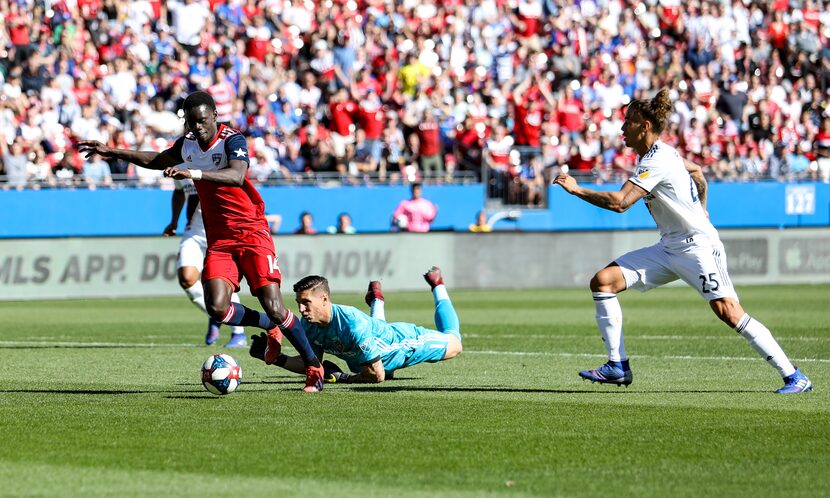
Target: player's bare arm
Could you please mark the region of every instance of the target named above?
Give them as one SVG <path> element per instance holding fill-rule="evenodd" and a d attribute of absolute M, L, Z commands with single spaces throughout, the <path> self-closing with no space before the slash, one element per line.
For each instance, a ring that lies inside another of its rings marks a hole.
<path fill-rule="evenodd" d="M 382 383 L 385 379 L 385 372 L 382 362 L 378 360 L 369 365 L 364 366 L 361 372 L 357 373 L 347 372 L 336 372 L 333 374 L 334 382 L 339 383 Z M 294 373 L 305 374 L 305 368 L 300 356 L 288 356 L 281 367 Z"/>
<path fill-rule="evenodd" d="M 382 383 L 385 379 L 385 371 L 382 363 L 380 359 L 379 359 L 368 365 L 364 365 L 360 373 L 348 373 L 344 372 L 337 375 L 337 383 Z"/>
<path fill-rule="evenodd" d="M 164 170 L 164 175 L 176 179 L 189 179 L 207 181 L 233 186 L 242 186 L 246 177 L 248 164 L 244 161 L 230 159 L 226 168 L 211 171 L 191 170 L 179 167 L 169 167 Z M 194 175 L 194 171 L 200 171 L 197 173 Z"/>
<path fill-rule="evenodd" d="M 687 171 L 690 175 L 697 189 L 700 203 L 706 213 L 707 208 L 707 191 L 708 185 L 701 167 L 695 163 L 684 159 L 684 164 Z"/>
<path fill-rule="evenodd" d="M 295 356 L 287 356 L 285 363 L 281 366 L 285 369 L 295 373 L 301 374 L 305 374 L 305 367 L 301 357 L 299 355 Z"/>
<path fill-rule="evenodd" d="M 185 202 L 185 195 L 184 191 L 180 189 L 175 189 L 173 193 L 171 201 L 171 220 L 167 227 L 165 227 L 162 235 L 166 237 L 173 236 L 176 234 L 176 229 L 178 225 L 178 221 Z"/>
<path fill-rule="evenodd" d="M 113 158 L 123 160 L 144 168 L 162 170 L 181 162 L 176 159 L 167 151 L 160 152 L 152 151 L 137 151 L 133 150 L 112 148 L 98 141 L 80 141 L 77 146 L 80 153 L 85 155 L 86 160 L 94 155 L 98 155 L 105 158 Z"/>
<path fill-rule="evenodd" d="M 617 212 L 624 212 L 639 200 L 646 195 L 646 191 L 640 187 L 631 182 L 626 182 L 619 191 L 596 191 L 579 186 L 574 178 L 565 173 L 561 173 L 553 180 L 552 184 L 562 186 L 565 191 L 601 208 Z"/>

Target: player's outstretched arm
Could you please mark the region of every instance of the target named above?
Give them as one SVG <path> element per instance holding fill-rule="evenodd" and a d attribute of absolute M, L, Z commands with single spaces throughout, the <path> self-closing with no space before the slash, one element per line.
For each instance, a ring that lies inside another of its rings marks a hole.
<path fill-rule="evenodd" d="M 141 167 L 152 169 L 162 170 L 170 166 L 180 163 L 182 161 L 176 159 L 167 151 L 162 152 L 150 151 L 137 151 L 133 150 L 112 148 L 98 141 L 91 140 L 89 141 L 80 141 L 77 145 L 79 152 L 85 155 L 86 160 L 94 155 L 98 155 L 105 158 L 112 158 L 126 161 Z"/>
<path fill-rule="evenodd" d="M 631 182 L 627 181 L 619 191 L 596 191 L 579 186 L 574 178 L 565 173 L 561 173 L 551 182 L 555 185 L 560 185 L 565 191 L 601 208 L 621 213 L 627 210 L 647 193 L 645 190 Z"/>
<path fill-rule="evenodd" d="M 166 237 L 173 236 L 176 234 L 176 229 L 178 225 L 178 221 L 185 202 L 185 195 L 183 190 L 178 188 L 173 191 L 171 202 L 171 221 L 164 230 L 162 235 Z"/>
<path fill-rule="evenodd" d="M 304 364 L 300 356 L 294 356 L 280 355 L 277 361 L 274 365 L 304 376 L 305 372 Z M 264 361 L 264 355 L 267 342 L 266 335 L 264 332 L 251 336 L 251 345 L 248 353 L 253 357 Z M 337 376 L 343 372 L 337 365 L 332 362 L 327 360 L 323 360 L 324 376 L 324 381 L 328 383 L 332 383 L 337 381 Z M 321 358 L 322 354 L 317 357 Z"/>
<path fill-rule="evenodd" d="M 357 373 L 348 373 L 344 372 L 339 374 L 335 374 L 338 383 L 382 383 L 385 379 L 385 371 L 381 361 L 379 358 L 372 363 L 363 366 L 361 372 Z"/>

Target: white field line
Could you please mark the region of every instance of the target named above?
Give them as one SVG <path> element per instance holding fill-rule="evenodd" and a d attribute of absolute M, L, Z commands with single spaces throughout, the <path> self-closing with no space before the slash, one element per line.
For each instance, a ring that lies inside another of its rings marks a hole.
<path fill-rule="evenodd" d="M 480 351 L 465 349 L 463 354 L 468 355 L 472 354 L 491 355 L 531 356 L 572 357 L 577 358 L 607 358 L 606 354 L 550 352 L 526 352 L 504 351 Z M 759 361 L 760 357 L 705 356 L 672 355 L 637 355 L 631 358 L 640 359 L 686 360 L 723 361 Z M 794 362 L 807 362 L 830 363 L 830 359 L 804 358 L 790 358 Z"/>
<path fill-rule="evenodd" d="M 596 338 L 598 334 L 574 335 L 553 335 L 531 334 L 486 334 L 488 335 L 464 333 L 463 338 L 514 339 L 564 340 L 576 340 L 588 338 Z M 629 335 L 625 336 L 626 340 L 653 340 L 657 341 L 662 340 L 667 341 L 680 340 L 684 341 L 693 340 L 734 340 L 739 336 L 735 333 L 731 334 L 727 333 L 722 335 L 700 336 L 666 335 L 647 335 L 643 336 Z M 830 341 L 830 336 L 825 337 L 817 336 L 799 336 L 795 337 L 785 337 L 784 340 L 789 341 L 793 340 L 802 341 Z"/>
<path fill-rule="evenodd" d="M 41 346 L 64 347 L 79 347 L 144 348 L 205 347 L 204 345 L 191 343 L 171 344 L 145 343 L 86 342 L 51 341 L 0 341 L 0 346 L 31 346 L 36 347 Z M 606 358 L 604 354 L 586 353 L 540 352 L 474 350 L 465 349 L 464 355 L 477 355 L 536 356 L 568 357 L 581 358 Z M 758 357 L 706 356 L 672 355 L 637 355 L 636 358 L 679 360 L 728 361 L 758 361 Z M 807 362 L 830 363 L 830 359 L 804 358 L 792 358 L 791 360 L 797 362 Z"/>
<path fill-rule="evenodd" d="M 91 347 L 131 348 L 158 348 L 181 347 L 205 347 L 199 344 L 189 343 L 171 343 L 167 344 L 153 343 L 126 343 L 104 342 L 57 341 L 44 340 L 30 341 L 0 341 L 0 347 L 5 346 L 30 346 L 37 347 L 41 346 L 62 347 L 70 348 L 75 347 L 81 348 L 86 347 L 93 348 Z"/>

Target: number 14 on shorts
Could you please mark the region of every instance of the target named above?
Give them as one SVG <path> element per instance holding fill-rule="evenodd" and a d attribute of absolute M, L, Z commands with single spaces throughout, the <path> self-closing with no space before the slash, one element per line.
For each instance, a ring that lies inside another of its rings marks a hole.
<path fill-rule="evenodd" d="M 279 272 L 278 257 L 269 254 L 267 257 L 269 269 L 269 274 L 273 274 L 275 271 Z"/>

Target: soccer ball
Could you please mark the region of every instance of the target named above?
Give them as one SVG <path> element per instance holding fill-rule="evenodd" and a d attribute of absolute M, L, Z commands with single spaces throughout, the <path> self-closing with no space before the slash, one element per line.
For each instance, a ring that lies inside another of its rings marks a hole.
<path fill-rule="evenodd" d="M 233 392 L 238 386 L 241 381 L 242 376 L 242 372 L 241 368 L 233 358 L 226 354 L 214 354 L 206 359 L 201 370 L 201 379 L 204 386 L 211 393 L 217 395 L 224 395 Z"/>
<path fill-rule="evenodd" d="M 407 231 L 408 227 L 408 220 L 405 215 L 401 214 L 394 218 L 393 221 L 394 226 L 398 228 L 401 231 Z"/>

